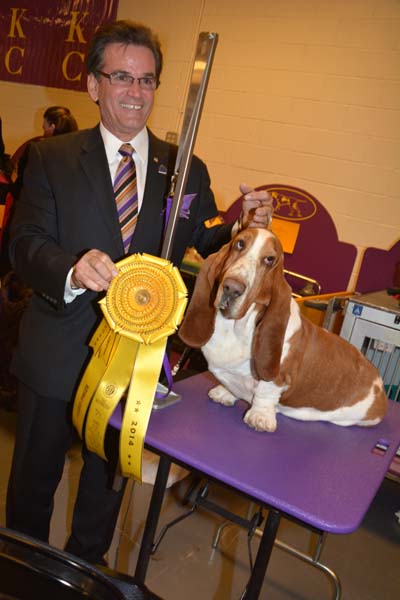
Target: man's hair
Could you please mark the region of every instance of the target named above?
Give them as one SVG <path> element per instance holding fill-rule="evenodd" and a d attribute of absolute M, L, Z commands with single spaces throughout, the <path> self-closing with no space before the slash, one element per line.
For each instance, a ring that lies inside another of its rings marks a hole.
<path fill-rule="evenodd" d="M 104 51 L 106 46 L 112 43 L 117 43 L 125 45 L 133 45 L 145 47 L 151 50 L 155 59 L 156 75 L 157 80 L 159 80 L 163 64 L 163 59 L 160 42 L 156 34 L 147 26 L 127 20 L 121 20 L 110 23 L 107 23 L 99 27 L 92 38 L 87 55 L 86 62 L 87 74 L 93 73 L 96 76 L 99 70 L 102 70 L 104 63 Z"/>

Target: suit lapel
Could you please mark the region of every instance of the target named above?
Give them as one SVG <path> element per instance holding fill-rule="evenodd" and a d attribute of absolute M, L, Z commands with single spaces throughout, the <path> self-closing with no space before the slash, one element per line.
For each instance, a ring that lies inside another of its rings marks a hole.
<path fill-rule="evenodd" d="M 116 256 L 123 256 L 124 252 L 120 227 L 118 216 L 114 200 L 114 194 L 107 159 L 99 126 L 89 131 L 88 137 L 82 146 L 82 150 L 80 160 L 82 167 L 88 179 L 90 185 L 93 191 L 93 196 L 108 228 L 115 247 Z"/>

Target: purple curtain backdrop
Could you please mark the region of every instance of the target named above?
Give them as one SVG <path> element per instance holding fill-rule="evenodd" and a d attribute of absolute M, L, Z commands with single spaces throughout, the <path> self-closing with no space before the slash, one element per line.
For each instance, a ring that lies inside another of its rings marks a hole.
<path fill-rule="evenodd" d="M 115 20 L 118 7 L 118 0 L 34 0 L 1 0 L 0 13 L 0 80 L 18 83 L 26 83 L 82 91 L 86 90 L 86 77 L 85 60 L 88 44 L 96 28 L 102 23 Z"/>

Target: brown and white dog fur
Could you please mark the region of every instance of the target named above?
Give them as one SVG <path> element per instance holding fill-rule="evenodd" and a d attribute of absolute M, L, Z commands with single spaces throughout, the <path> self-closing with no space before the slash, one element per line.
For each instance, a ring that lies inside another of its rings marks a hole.
<path fill-rule="evenodd" d="M 379 372 L 355 347 L 335 334 L 316 325 L 302 315 L 283 274 L 283 250 L 277 237 L 268 229 L 248 228 L 239 233 L 231 242 L 206 259 L 199 273 L 191 300 L 179 332 L 180 337 L 188 346 L 201 348 L 210 370 L 221 384 L 209 390 L 209 397 L 216 402 L 230 406 L 240 398 L 251 404 L 243 419 L 249 426 L 259 431 L 274 431 L 277 425 L 276 412 L 301 420 L 322 420 L 345 426 L 356 425 L 371 426 L 380 422 L 385 414 L 388 402 Z"/>

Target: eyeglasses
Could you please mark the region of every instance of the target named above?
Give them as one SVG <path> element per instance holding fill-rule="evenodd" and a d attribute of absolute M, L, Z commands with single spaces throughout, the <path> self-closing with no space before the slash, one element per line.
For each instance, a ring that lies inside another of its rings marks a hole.
<path fill-rule="evenodd" d="M 132 86 L 135 80 L 137 80 L 139 85 L 140 89 L 148 91 L 157 89 L 159 82 L 155 77 L 148 76 L 138 77 L 134 77 L 126 73 L 122 72 L 116 72 L 109 74 L 99 70 L 98 69 L 97 73 L 108 79 L 111 85 L 120 86 L 118 87 L 128 88 Z"/>

